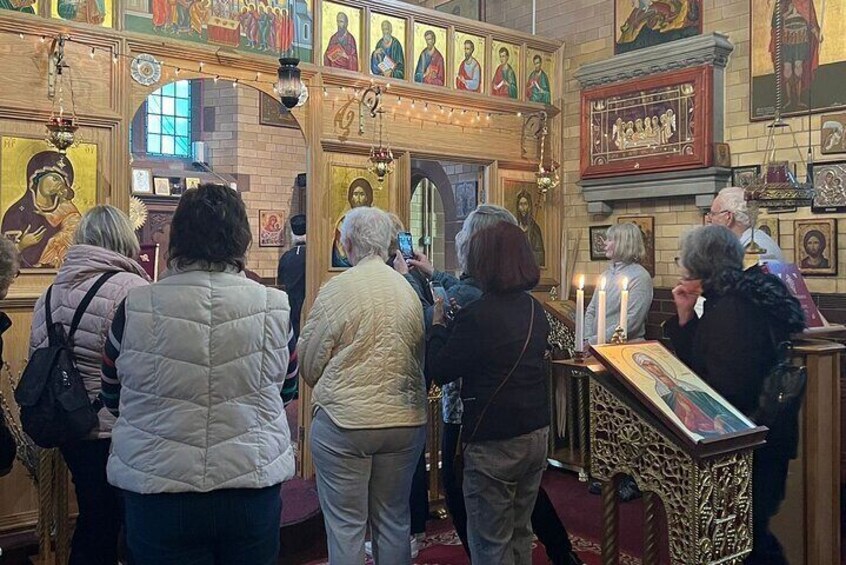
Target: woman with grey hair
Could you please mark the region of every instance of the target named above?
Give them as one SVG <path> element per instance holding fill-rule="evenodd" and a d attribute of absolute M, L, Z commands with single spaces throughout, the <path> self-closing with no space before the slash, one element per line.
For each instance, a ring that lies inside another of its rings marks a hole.
<path fill-rule="evenodd" d="M 665 323 L 665 334 L 671 340 L 677 356 L 736 408 L 754 421 L 763 384 L 780 355 L 780 345 L 805 328 L 804 316 L 799 303 L 779 279 L 756 268 L 743 271 L 744 250 L 736 235 L 724 226 L 710 225 L 694 229 L 683 238 L 678 263 L 681 277 L 673 292 L 677 315 Z M 777 565 L 787 563 L 780 544 L 769 528 L 770 518 L 775 515 L 784 496 L 789 460 L 797 456 L 799 402 L 786 408 L 775 425 L 770 426 L 766 445 L 756 451 L 753 463 L 753 551 L 744 563 Z M 701 293 L 707 299 L 701 319 L 694 314 L 694 304 Z"/>
<path fill-rule="evenodd" d="M 386 264 L 390 242 L 396 233 L 389 215 L 377 208 L 359 207 L 346 214 L 341 228 L 340 241 L 353 267 L 328 281 L 319 292 L 299 339 L 302 378 L 313 388 L 314 418 L 311 430 L 310 443 L 316 469 L 318 492 L 326 526 L 330 564 L 337 565 L 359 565 L 364 562 L 365 532 L 369 524 L 372 537 L 372 551 L 376 563 L 407 564 L 411 563 L 409 498 L 412 476 L 425 443 L 427 401 L 423 371 L 424 351 L 424 321 L 417 296 L 403 278 Z"/>
<path fill-rule="evenodd" d="M 467 273 L 471 239 L 475 234 L 502 222 L 518 225 L 517 219 L 510 211 L 497 205 L 481 204 L 468 215 L 455 239 L 456 256 L 462 273 L 459 277 L 435 269 L 427 257 L 421 253 L 415 253 L 415 258 L 406 263 L 398 254 L 393 265 L 414 288 L 423 305 L 427 330 L 431 328 L 434 309 L 432 300 L 416 274 L 424 274 L 434 283 L 444 287 L 449 303 L 445 307 L 465 308 L 482 297 L 482 291 L 476 279 Z M 467 532 L 467 517 L 462 484 L 454 465 L 455 455 L 459 444 L 462 425 L 463 407 L 461 396 L 461 378 L 442 385 L 442 410 L 443 428 L 441 440 L 442 477 L 444 485 L 445 501 L 456 531 L 469 558 L 470 555 Z M 531 518 L 534 530 L 546 549 L 547 554 L 554 565 L 576 565 L 582 562 L 573 550 L 567 531 L 557 514 L 546 492 L 541 486 Z M 409 272 L 409 265 L 415 272 Z"/>
<path fill-rule="evenodd" d="M 605 343 L 608 343 L 620 321 L 621 295 L 624 283 L 627 287 L 629 295 L 627 313 L 627 336 L 629 341 L 645 338 L 646 320 L 653 297 L 653 284 L 651 276 L 640 263 L 646 253 L 641 230 L 635 225 L 628 222 L 611 226 L 606 233 L 605 246 L 606 257 L 611 260 L 611 265 L 603 273 L 606 285 Z M 592 344 L 597 344 L 597 297 L 598 293 L 594 293 L 585 313 L 585 340 Z"/>
<path fill-rule="evenodd" d="M 82 318 L 74 338 L 74 356 L 91 402 L 98 411 L 98 425 L 87 438 L 63 446 L 61 450 L 72 476 L 79 505 L 79 515 L 73 538 L 70 565 L 115 565 L 118 561 L 118 536 L 123 520 L 118 501 L 118 490 L 107 483 L 106 468 L 115 418 L 96 401 L 101 390 L 101 367 L 104 345 L 117 309 L 131 289 L 149 284 L 149 277 L 136 259 L 141 249 L 128 217 L 119 209 L 106 205 L 93 207 L 84 214 L 75 232 L 74 240 L 52 285 L 50 304 L 46 302 L 47 292 L 36 303 L 31 330 L 30 351 L 46 346 L 48 339 L 46 308 L 50 308 L 53 322 L 69 328 L 75 312 L 89 289 L 104 275 L 112 274 L 97 292 Z"/>
<path fill-rule="evenodd" d="M 12 283 L 19 274 L 19 257 L 17 246 L 9 239 L 5 237 L 0 237 L 0 299 L 5 298 Z M 16 443 L 6 424 L 6 416 L 0 407 L 0 477 L 10 473 L 16 454 Z M 0 311 L 0 365 L 3 365 L 3 335 L 12 325 L 11 320 L 5 312 Z"/>

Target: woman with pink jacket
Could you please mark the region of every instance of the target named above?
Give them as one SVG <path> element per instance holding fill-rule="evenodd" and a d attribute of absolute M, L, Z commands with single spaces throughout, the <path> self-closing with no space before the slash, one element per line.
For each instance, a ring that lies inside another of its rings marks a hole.
<path fill-rule="evenodd" d="M 74 355 L 90 399 L 98 411 L 99 424 L 86 439 L 62 446 L 61 451 L 73 478 L 79 510 L 69 564 L 74 565 L 116 565 L 118 561 L 118 536 L 123 521 L 118 498 L 118 491 L 107 482 L 106 467 L 111 441 L 111 431 L 115 418 L 98 401 L 101 385 L 101 365 L 104 347 L 115 311 L 132 288 L 149 284 L 150 278 L 136 260 L 140 251 L 139 243 L 129 220 L 123 212 L 111 206 L 95 206 L 84 215 L 76 231 L 74 240 L 54 281 L 50 307 L 54 323 L 63 323 L 67 332 L 76 309 L 86 293 L 104 273 L 114 273 L 99 290 L 82 317 L 74 339 Z M 45 294 L 36 303 L 32 326 L 30 352 L 46 345 L 48 339 L 45 310 Z"/>

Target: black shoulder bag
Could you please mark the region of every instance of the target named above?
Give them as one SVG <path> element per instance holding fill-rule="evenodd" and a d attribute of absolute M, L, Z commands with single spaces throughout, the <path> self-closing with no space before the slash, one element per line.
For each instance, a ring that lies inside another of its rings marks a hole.
<path fill-rule="evenodd" d="M 758 405 L 751 418 L 756 424 L 766 426 L 770 429 L 767 440 L 770 445 L 783 445 L 786 441 L 795 450 L 795 443 L 798 439 L 798 416 L 804 396 L 807 382 L 806 367 L 793 365 L 790 359 L 792 344 L 788 341 L 778 342 L 771 326 L 770 335 L 777 361 L 764 379 L 758 400 Z"/>
<path fill-rule="evenodd" d="M 458 446 L 454 459 L 454 465 L 455 479 L 459 485 L 463 483 L 464 457 L 464 453 L 467 447 L 474 439 L 489 408 L 501 390 L 502 390 L 516 370 L 525 354 L 529 344 L 534 326 L 535 304 L 535 300 L 530 297 L 531 303 L 531 313 L 529 326 L 525 341 L 521 351 L 516 361 L 507 374 L 490 397 L 487 403 L 482 410 L 470 435 L 465 443 L 462 437 L 464 428 L 463 425 L 459 433 Z"/>
<path fill-rule="evenodd" d="M 99 401 L 90 402 L 82 378 L 76 365 L 73 350 L 73 338 L 85 311 L 99 290 L 117 272 L 109 272 L 100 276 L 87 292 L 75 312 L 67 334 L 61 322 L 53 322 L 51 308 L 52 285 L 48 289 L 44 304 L 48 338 L 47 345 L 35 350 L 28 361 L 14 395 L 20 407 L 20 418 L 23 429 L 37 445 L 43 448 L 54 448 L 76 440 L 84 439 L 98 423 Z"/>

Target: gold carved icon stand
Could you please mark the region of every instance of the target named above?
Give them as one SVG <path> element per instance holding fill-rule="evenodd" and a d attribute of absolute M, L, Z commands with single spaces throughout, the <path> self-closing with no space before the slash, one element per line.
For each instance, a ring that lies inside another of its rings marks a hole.
<path fill-rule="evenodd" d="M 589 359 L 581 362 L 582 371 L 589 374 L 589 465 L 591 477 L 602 482 L 602 516 L 601 561 L 604 565 L 619 564 L 619 520 L 616 481 L 621 475 L 630 475 L 643 493 L 644 509 L 644 538 L 643 565 L 657 565 L 660 561 L 660 520 L 666 516 L 670 562 L 675 565 L 740 564 L 752 549 L 752 449 L 762 443 L 760 427 L 752 431 L 748 441 L 738 443 L 731 438 L 709 440 L 702 450 L 682 442 L 663 420 L 655 416 L 654 409 L 631 393 L 610 370 L 600 364 L 601 359 Z M 618 326 L 613 335 L 610 346 L 627 344 L 625 332 Z"/>

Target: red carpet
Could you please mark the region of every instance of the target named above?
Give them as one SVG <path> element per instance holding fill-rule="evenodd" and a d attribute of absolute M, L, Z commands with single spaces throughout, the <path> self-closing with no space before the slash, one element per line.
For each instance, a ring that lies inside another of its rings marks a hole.
<path fill-rule="evenodd" d="M 570 533 L 572 543 L 582 559 L 589 565 L 600 565 L 600 497 L 588 493 L 587 484 L 579 482 L 575 474 L 551 470 L 545 473 L 543 483 L 552 501 Z M 452 525 L 451 520 L 430 520 L 427 526 L 427 537 L 421 545 L 419 556 L 414 561 L 414 565 L 470 565 Z M 642 506 L 639 500 L 620 505 L 620 541 L 621 549 L 620 564 L 625 565 L 640 564 L 639 556 L 642 549 Z M 533 564 L 540 565 L 548 563 L 543 546 L 536 540 L 533 552 Z M 326 557 L 308 562 L 308 565 L 326 565 Z M 668 562 L 666 555 L 666 541 L 664 541 L 664 556 L 661 562 Z M 372 565 L 372 561 L 368 560 L 367 564 Z"/>

